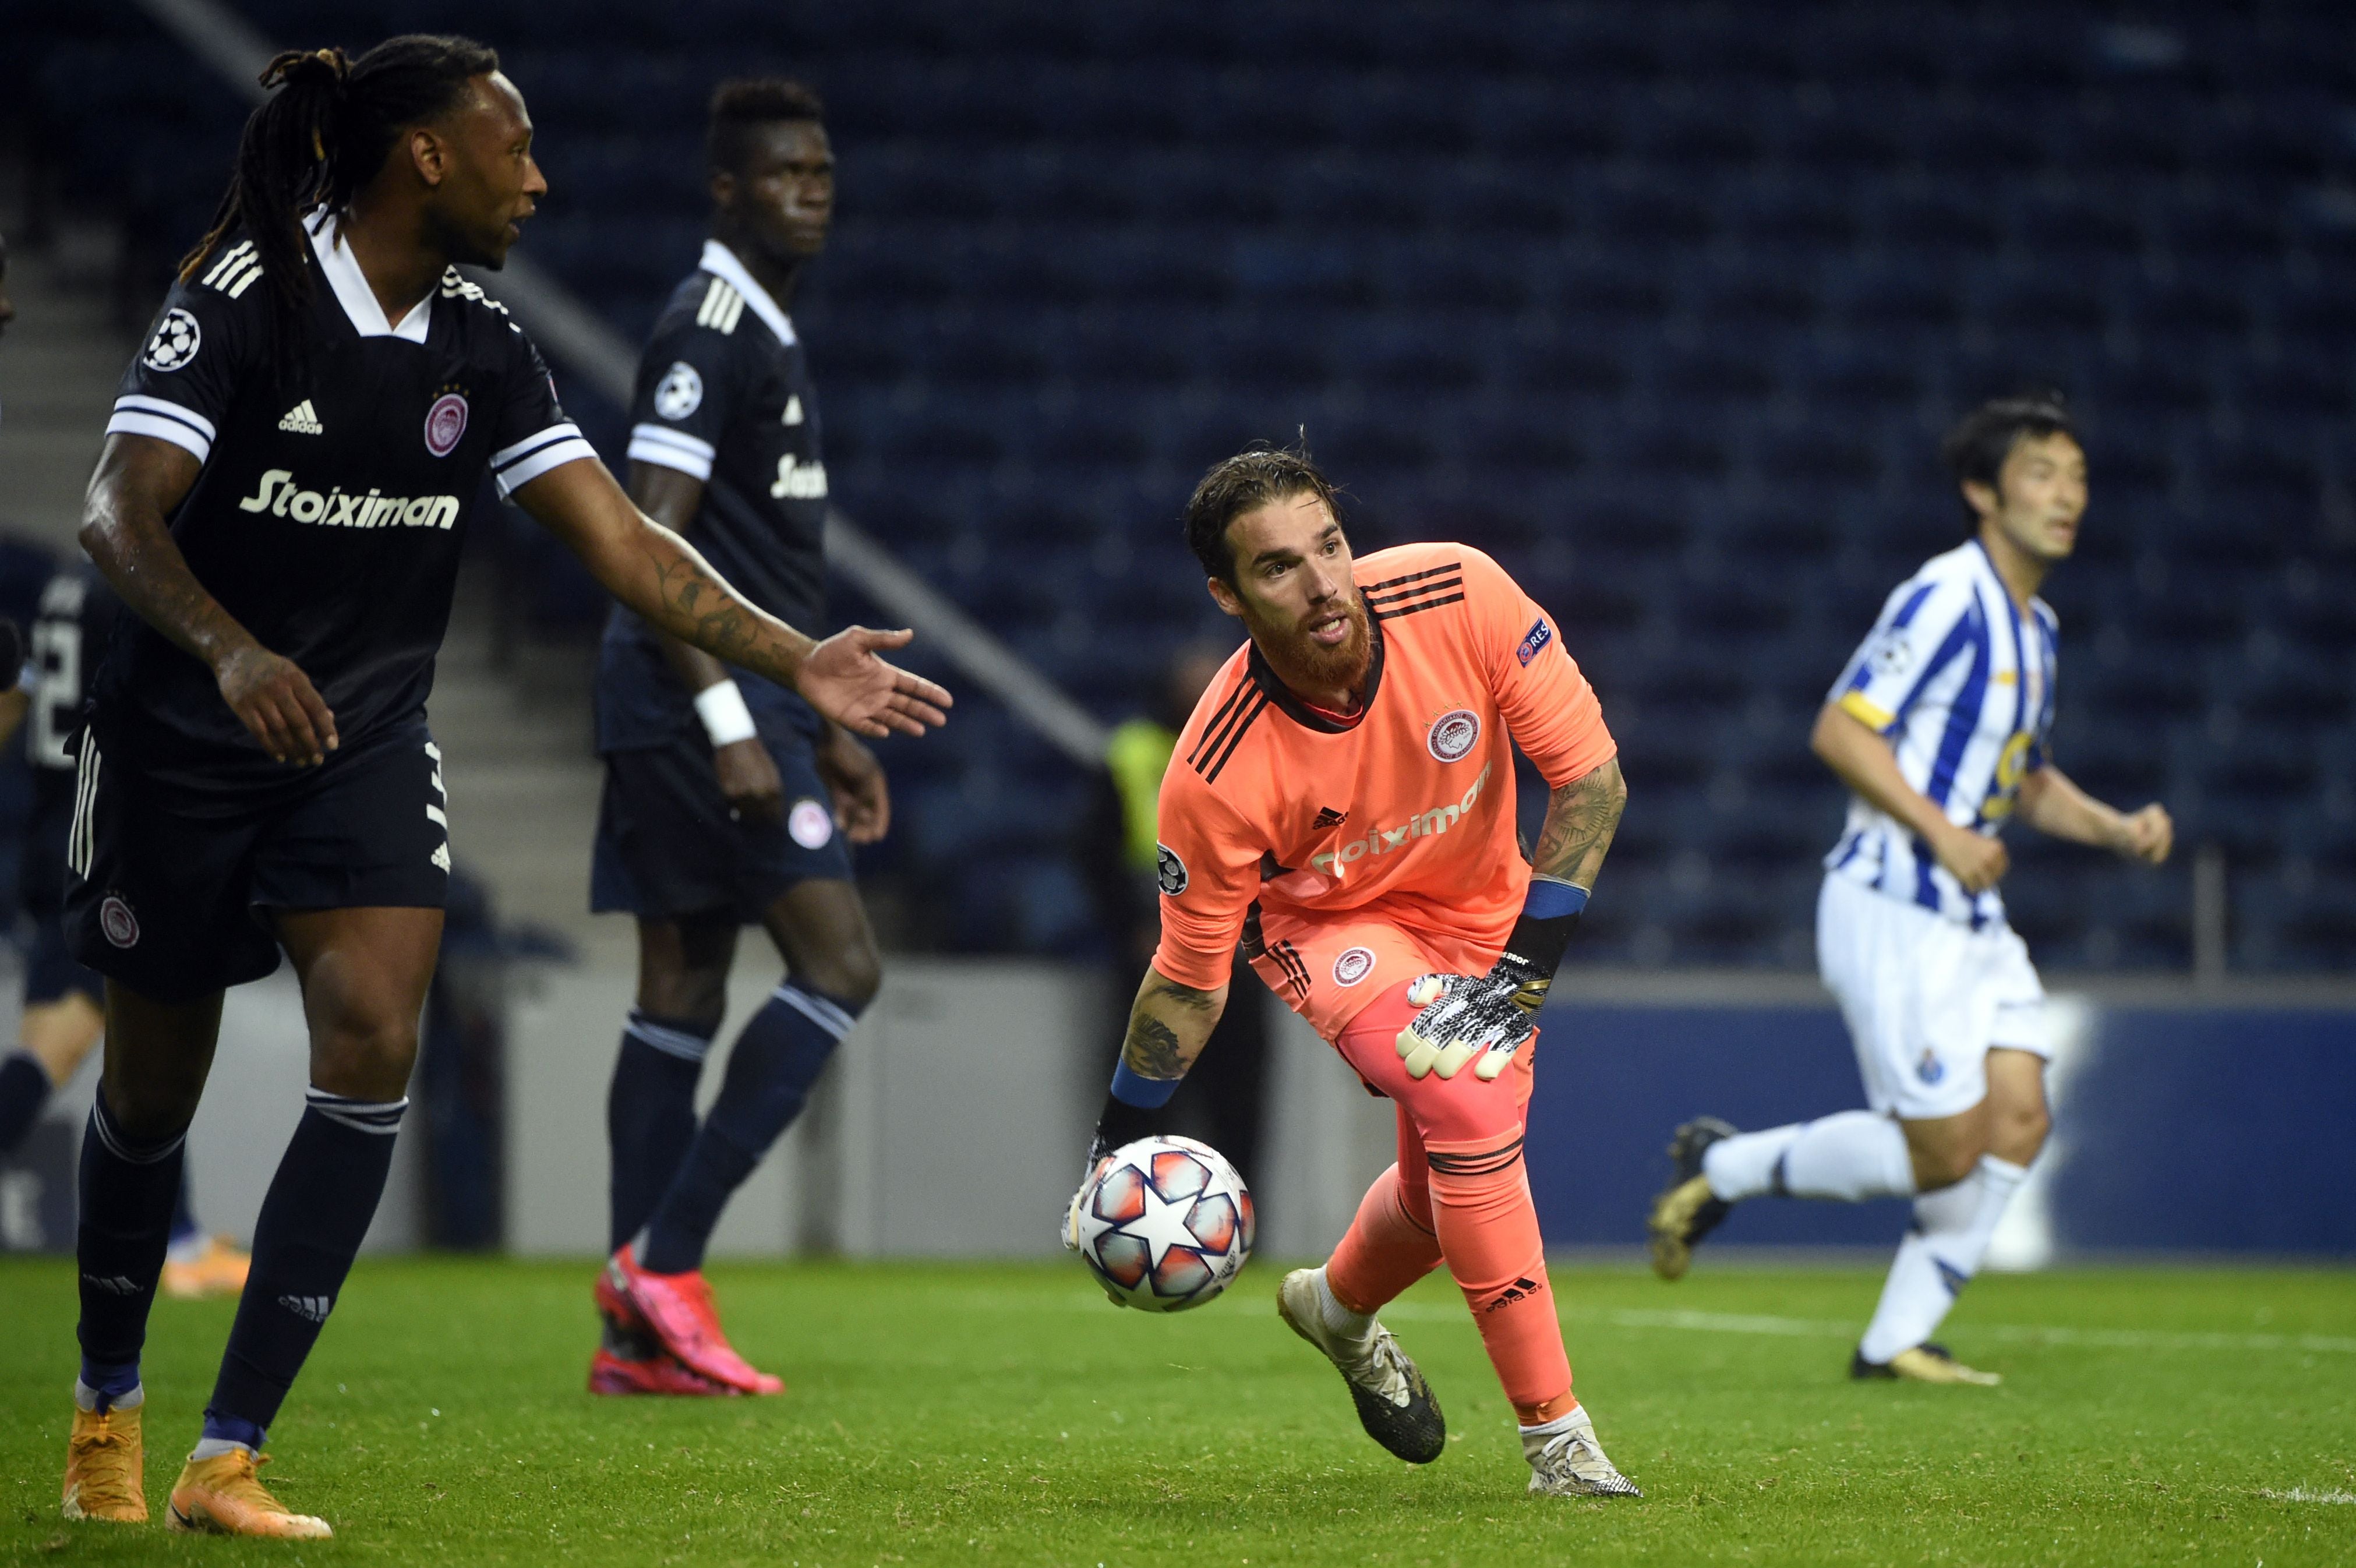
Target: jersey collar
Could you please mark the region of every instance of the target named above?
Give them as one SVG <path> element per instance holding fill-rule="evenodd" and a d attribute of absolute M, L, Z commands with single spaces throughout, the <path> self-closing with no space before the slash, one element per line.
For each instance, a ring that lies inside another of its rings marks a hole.
<path fill-rule="evenodd" d="M 796 344 L 798 336 L 788 317 L 731 250 L 716 240 L 706 239 L 700 262 L 701 269 L 719 277 L 741 294 L 757 317 L 769 328 L 783 348 Z"/>
<path fill-rule="evenodd" d="M 1340 720 L 1304 702 L 1284 683 L 1264 659 L 1256 641 L 1250 645 L 1248 666 L 1251 677 L 1274 705 L 1300 725 L 1321 734 L 1342 734 L 1355 728 L 1372 709 L 1379 689 L 1386 656 L 1386 642 L 1380 618 L 1370 611 L 1368 620 L 1371 649 L 1364 697 L 1355 714 Z"/>
<path fill-rule="evenodd" d="M 426 343 L 434 291 L 430 288 L 397 326 L 390 322 L 337 224 L 330 238 L 329 224 L 334 216 L 322 205 L 304 220 L 314 253 L 338 303 L 360 338 L 393 337 L 422 345 Z"/>

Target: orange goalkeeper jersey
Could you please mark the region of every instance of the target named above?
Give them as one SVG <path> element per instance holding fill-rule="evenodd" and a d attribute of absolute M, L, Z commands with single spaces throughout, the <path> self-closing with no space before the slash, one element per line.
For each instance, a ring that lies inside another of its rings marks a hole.
<path fill-rule="evenodd" d="M 1524 900 L 1530 872 L 1518 846 L 1512 747 L 1518 743 L 1552 787 L 1576 780 L 1616 754 L 1597 699 L 1551 620 L 1487 554 L 1459 544 L 1425 542 L 1357 558 L 1354 573 L 1372 619 L 1373 650 L 1360 712 L 1344 721 L 1305 705 L 1247 642 L 1220 670 L 1183 731 L 1159 797 L 1162 937 L 1153 966 L 1177 983 L 1207 990 L 1226 983 L 1238 940 L 1268 983 L 1330 1039 L 1392 981 L 1433 968 L 1484 972 L 1501 950 Z"/>

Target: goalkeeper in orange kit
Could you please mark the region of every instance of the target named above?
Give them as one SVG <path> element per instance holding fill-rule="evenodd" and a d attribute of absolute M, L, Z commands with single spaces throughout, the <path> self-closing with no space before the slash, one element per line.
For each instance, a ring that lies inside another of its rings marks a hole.
<path fill-rule="evenodd" d="M 1401 1459 L 1428 1463 L 1444 1451 L 1444 1419 L 1421 1374 L 1373 1314 L 1444 1260 L 1461 1287 L 1517 1418 L 1537 1494 L 1633 1497 L 1574 1393 L 1522 1155 L 1539 1007 L 1612 838 L 1626 794 L 1597 700 L 1547 617 L 1491 559 L 1461 544 L 1414 544 L 1354 560 L 1328 481 L 1303 452 L 1253 449 L 1212 467 L 1189 500 L 1185 528 L 1215 602 L 1250 634 L 1203 697 L 1182 736 L 1160 796 L 1162 942 L 1140 991 L 1087 1170 L 1112 1149 L 1145 1135 L 1220 1015 L 1238 941 L 1262 978 L 1333 1044 L 1369 1089 L 1398 1105 L 1398 1161 L 1371 1187 L 1351 1228 L 1324 1267 L 1288 1274 L 1279 1294 L 1283 1318 L 1341 1369 L 1367 1433 Z M 1534 865 L 1518 849 L 1512 751 L 1517 743 L 1547 779 L 1552 793 Z"/>

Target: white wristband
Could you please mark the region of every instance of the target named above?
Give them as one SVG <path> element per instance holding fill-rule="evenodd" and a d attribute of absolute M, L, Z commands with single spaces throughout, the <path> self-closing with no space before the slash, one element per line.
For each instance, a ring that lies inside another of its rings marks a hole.
<path fill-rule="evenodd" d="M 694 706 L 714 749 L 756 736 L 757 729 L 741 691 L 733 680 L 723 680 L 696 693 Z"/>

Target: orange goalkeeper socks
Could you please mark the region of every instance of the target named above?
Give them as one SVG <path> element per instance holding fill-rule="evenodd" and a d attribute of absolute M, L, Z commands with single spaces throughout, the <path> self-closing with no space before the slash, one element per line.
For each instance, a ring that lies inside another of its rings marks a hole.
<path fill-rule="evenodd" d="M 1410 1210 L 1399 1165 L 1394 1165 L 1378 1176 L 1365 1195 L 1355 1219 L 1326 1264 L 1325 1279 L 1335 1298 L 1352 1312 L 1371 1316 L 1440 1263 L 1442 1250 L 1426 1214 L 1421 1223 Z"/>
<path fill-rule="evenodd" d="M 1431 1200 L 1439 1244 L 1470 1308 L 1502 1386 L 1524 1424 L 1535 1424 L 1565 1413 L 1578 1403 L 1570 1392 L 1572 1377 L 1547 1277 L 1537 1220 L 1522 1159 L 1522 1135 L 1518 1130 L 1509 1135 L 1472 1144 L 1431 1144 L 1429 1151 Z"/>

